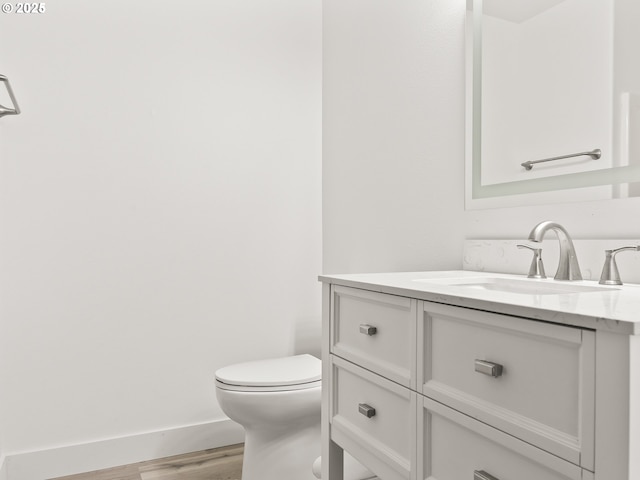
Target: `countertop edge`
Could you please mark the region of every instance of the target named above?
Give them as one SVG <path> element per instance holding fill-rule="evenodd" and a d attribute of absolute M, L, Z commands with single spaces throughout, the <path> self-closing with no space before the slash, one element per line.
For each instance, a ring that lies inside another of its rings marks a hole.
<path fill-rule="evenodd" d="M 638 323 L 566 312 L 510 304 L 462 296 L 431 292 L 426 290 L 405 288 L 360 280 L 346 278 L 341 275 L 319 275 L 318 279 L 320 282 L 394 295 L 412 298 L 420 300 L 495 313 L 510 315 L 535 320 L 564 325 L 626 335 L 636 335 L 640 334 Z"/>

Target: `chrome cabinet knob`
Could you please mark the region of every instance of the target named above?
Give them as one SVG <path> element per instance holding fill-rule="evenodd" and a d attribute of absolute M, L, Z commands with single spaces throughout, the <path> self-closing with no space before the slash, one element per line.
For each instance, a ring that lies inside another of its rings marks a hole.
<path fill-rule="evenodd" d="M 370 418 L 376 415 L 376 409 L 371 406 L 367 404 L 364 403 L 360 403 L 358 407 L 359 413 L 360 413 L 368 418 Z"/>
<path fill-rule="evenodd" d="M 483 360 L 475 359 L 475 371 L 492 377 L 497 378 L 501 376 L 503 372 L 503 366 L 500 364 Z"/>
<path fill-rule="evenodd" d="M 366 324 L 361 324 L 359 327 L 360 334 L 361 333 L 365 335 L 372 336 L 376 334 L 377 332 L 377 327 Z"/>

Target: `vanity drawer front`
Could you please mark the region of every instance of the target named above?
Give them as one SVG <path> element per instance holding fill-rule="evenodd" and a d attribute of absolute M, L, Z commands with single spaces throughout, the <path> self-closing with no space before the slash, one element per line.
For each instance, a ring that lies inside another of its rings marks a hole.
<path fill-rule="evenodd" d="M 360 365 L 404 386 L 415 388 L 417 301 L 409 298 L 339 286 L 332 286 L 331 330 L 331 352 Z"/>
<path fill-rule="evenodd" d="M 330 407 L 331 429 L 331 436 L 334 441 L 381 478 L 403 480 L 411 480 L 415 462 L 416 420 L 416 393 L 396 384 L 340 358 L 332 355 L 332 376 L 331 383 L 333 387 Z"/>
<path fill-rule="evenodd" d="M 419 438 L 418 448 L 422 455 L 418 475 L 419 479 L 442 480 L 468 480 L 483 479 L 481 471 L 491 476 L 485 478 L 501 480 L 582 480 L 593 476 L 578 466 L 559 458 L 434 401 L 421 396 L 423 404 L 418 420 Z"/>
<path fill-rule="evenodd" d="M 585 468 L 593 470 L 594 430 L 595 332 L 585 330 L 462 308 L 423 302 L 423 316 L 420 322 L 421 356 L 419 367 L 423 394 Z"/>

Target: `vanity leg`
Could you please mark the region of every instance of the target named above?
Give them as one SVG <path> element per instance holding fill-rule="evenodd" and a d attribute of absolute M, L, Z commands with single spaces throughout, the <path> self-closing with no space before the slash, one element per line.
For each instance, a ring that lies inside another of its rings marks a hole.
<path fill-rule="evenodd" d="M 323 282 L 322 303 L 322 401 L 321 432 L 321 454 L 322 458 L 321 467 L 322 480 L 343 480 L 343 449 L 331 440 L 331 410 L 330 405 L 331 401 L 329 394 L 331 390 L 329 386 L 332 381 L 332 374 L 330 361 L 331 334 L 330 329 L 331 313 L 331 285 Z"/>
<path fill-rule="evenodd" d="M 332 441 L 327 442 L 323 442 L 322 459 L 322 480 L 326 479 L 331 480 L 343 480 L 343 449 Z"/>

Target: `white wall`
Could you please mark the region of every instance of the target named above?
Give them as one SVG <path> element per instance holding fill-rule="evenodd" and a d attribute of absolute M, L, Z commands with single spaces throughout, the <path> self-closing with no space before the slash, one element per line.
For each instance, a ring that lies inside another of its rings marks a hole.
<path fill-rule="evenodd" d="M 385 0 L 323 0 L 323 263 L 325 273 L 460 268 L 463 236 L 464 172 L 464 0 L 397 1 Z"/>
<path fill-rule="evenodd" d="M 192 2 L 103 0 L 61 0 L 47 3 L 44 15 L 0 15 L 0 72 L 10 78 L 24 114 L 0 119 L 0 385 L 3 390 L 0 429 L 4 433 L 3 452 L 8 455 L 207 422 L 223 417 L 215 399 L 213 373 L 219 367 L 234 362 L 319 349 L 320 286 L 315 279 L 321 268 L 321 0 L 225 0 Z"/>

